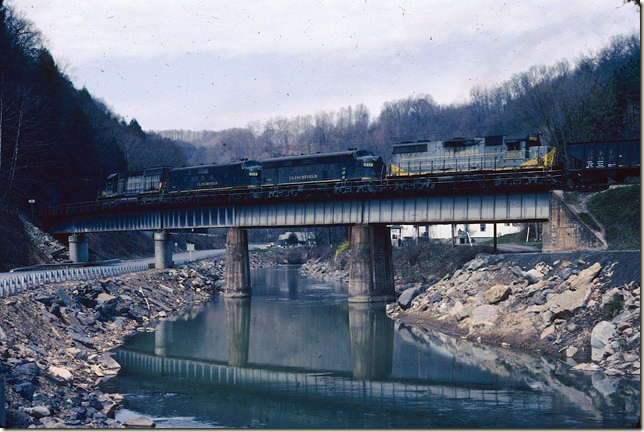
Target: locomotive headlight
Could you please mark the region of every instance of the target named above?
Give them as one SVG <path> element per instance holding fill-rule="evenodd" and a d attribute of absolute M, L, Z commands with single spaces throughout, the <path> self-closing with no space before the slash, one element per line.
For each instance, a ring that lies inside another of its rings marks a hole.
<path fill-rule="evenodd" d="M 363 166 L 366 167 L 373 167 L 373 162 L 364 162 Z"/>

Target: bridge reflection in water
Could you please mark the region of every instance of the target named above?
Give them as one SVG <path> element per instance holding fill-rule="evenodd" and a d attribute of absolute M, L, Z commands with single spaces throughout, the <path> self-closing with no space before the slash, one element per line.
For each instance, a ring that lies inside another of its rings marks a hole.
<path fill-rule="evenodd" d="M 606 394 L 606 376 L 571 375 L 565 364 L 513 350 L 499 350 L 438 333 L 423 334 L 396 324 L 385 315 L 384 305 L 346 304 L 346 298 L 330 296 L 328 285 L 324 297 L 314 294 L 325 286 L 310 284 L 306 293 L 293 287 L 299 281 L 287 272 L 268 277 L 260 282 L 266 286 L 264 294 L 251 298 L 218 298 L 208 305 L 190 310 L 174 320 L 161 321 L 154 334 L 139 334 L 116 352 L 115 357 L 122 367 L 119 377 L 107 384 L 113 391 L 147 393 L 147 403 L 138 406 L 136 397 L 130 404 L 133 409 L 148 410 L 158 417 L 191 416 L 208 419 L 208 425 L 294 427 L 496 427 L 628 426 L 635 423 L 639 414 L 639 382 L 610 381 L 613 390 Z"/>

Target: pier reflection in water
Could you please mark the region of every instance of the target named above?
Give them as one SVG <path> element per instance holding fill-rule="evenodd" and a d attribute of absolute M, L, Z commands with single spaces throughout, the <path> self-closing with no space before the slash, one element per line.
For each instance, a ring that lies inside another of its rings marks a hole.
<path fill-rule="evenodd" d="M 439 333 L 424 333 L 396 324 L 385 315 L 384 305 L 347 304 L 344 286 L 299 278 L 295 268 L 264 269 L 253 273 L 253 297 L 249 299 L 214 299 L 211 303 L 184 311 L 181 315 L 160 322 L 154 334 L 137 334 L 115 353 L 122 368 L 119 376 L 106 384 L 106 390 L 126 393 L 130 409 L 155 418 L 160 427 L 220 426 L 315 427 L 498 427 L 633 426 L 639 419 L 639 382 L 596 375 L 572 374 L 564 363 L 513 350 L 500 350 Z"/>

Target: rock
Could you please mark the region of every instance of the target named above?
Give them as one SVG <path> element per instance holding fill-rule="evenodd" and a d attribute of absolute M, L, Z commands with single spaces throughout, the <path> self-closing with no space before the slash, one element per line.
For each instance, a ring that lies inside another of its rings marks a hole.
<path fill-rule="evenodd" d="M 50 365 L 49 370 L 48 370 L 52 377 L 57 380 L 63 382 L 69 382 L 73 380 L 73 376 L 71 372 L 67 369 L 61 367 L 51 366 Z"/>
<path fill-rule="evenodd" d="M 564 268 L 559 274 L 560 279 L 562 280 L 566 280 L 570 278 L 573 274 L 573 269 L 569 268 Z"/>
<path fill-rule="evenodd" d="M 481 258 L 475 258 L 474 260 L 470 261 L 469 266 L 468 264 L 467 270 L 474 271 L 479 269 L 487 264 L 487 260 L 485 260 Z"/>
<path fill-rule="evenodd" d="M 596 371 L 601 370 L 600 366 L 594 363 L 580 363 L 572 368 L 572 370 L 576 370 L 593 372 Z"/>
<path fill-rule="evenodd" d="M 535 268 L 534 268 L 524 273 L 524 277 L 530 284 L 534 284 L 541 280 L 544 276 L 545 275 Z"/>
<path fill-rule="evenodd" d="M 56 429 L 65 427 L 65 423 L 61 421 L 61 420 L 57 418 L 48 417 L 44 417 L 39 420 L 40 422 L 45 428 L 50 429 Z"/>
<path fill-rule="evenodd" d="M 639 360 L 639 356 L 637 354 L 627 353 L 628 354 L 624 354 L 623 359 L 624 357 L 624 361 L 629 362 L 635 362 Z"/>
<path fill-rule="evenodd" d="M 600 361 L 603 357 L 605 351 L 605 347 L 610 344 L 610 340 L 615 334 L 615 326 L 609 322 L 603 320 L 594 327 L 591 333 L 591 357 L 593 361 Z"/>
<path fill-rule="evenodd" d="M 428 297 L 427 298 L 427 303 L 436 303 L 441 301 L 442 300 L 442 296 L 440 292 L 436 291 L 438 292 L 435 292 Z"/>
<path fill-rule="evenodd" d="M 102 304 L 110 302 L 117 299 L 116 298 L 116 297 L 112 295 L 105 293 L 100 293 L 97 297 L 96 299 L 99 304 Z"/>
<path fill-rule="evenodd" d="M 485 325 L 485 326 L 493 324 L 494 319 L 497 317 L 498 307 L 493 305 L 482 305 L 475 308 L 472 312 L 470 319 L 470 326 Z"/>
<path fill-rule="evenodd" d="M 94 348 L 94 343 L 92 339 L 85 335 L 75 332 L 70 332 L 70 336 L 72 340 L 76 341 L 90 348 Z"/>
<path fill-rule="evenodd" d="M 12 371 L 14 375 L 23 376 L 31 378 L 35 377 L 39 372 L 39 367 L 33 362 L 29 362 L 13 367 Z"/>
<path fill-rule="evenodd" d="M 423 292 L 423 286 L 416 286 L 418 287 L 409 288 L 403 291 L 399 298 L 397 302 L 403 309 L 407 309 L 411 306 L 413 299 Z"/>
<path fill-rule="evenodd" d="M 110 374 L 109 372 L 112 371 L 115 373 L 119 370 L 121 369 L 121 368 L 120 364 L 113 359 L 108 353 L 102 353 L 97 359 L 98 362 L 100 362 L 102 367 L 108 371 L 107 373 Z"/>
<path fill-rule="evenodd" d="M 600 306 L 604 307 L 613 300 L 614 297 L 617 296 L 622 297 L 620 289 L 616 288 L 612 288 L 604 294 L 602 296 Z"/>
<path fill-rule="evenodd" d="M 555 316 L 564 315 L 570 315 L 575 313 L 578 309 L 582 307 L 590 295 L 591 291 L 591 286 L 586 286 L 585 288 L 576 290 L 567 290 L 559 294 L 555 294 L 545 305 L 547 309 L 551 311 Z"/>
<path fill-rule="evenodd" d="M 544 338 L 548 338 L 548 340 L 551 340 L 556 338 L 556 332 L 555 334 L 556 329 L 554 324 L 553 324 L 544 329 L 540 336 L 540 340 L 543 340 Z"/>
<path fill-rule="evenodd" d="M 579 273 L 574 281 L 571 281 L 571 288 L 575 290 L 586 289 L 601 270 L 601 265 L 596 262 L 596 263 L 584 270 Z"/>
<path fill-rule="evenodd" d="M 33 299 L 35 300 L 41 303 L 42 303 L 48 308 L 52 305 L 53 297 L 45 293 L 40 293 Z"/>
<path fill-rule="evenodd" d="M 73 299 L 61 288 L 59 288 L 56 293 L 61 303 L 65 305 L 67 307 L 73 305 L 74 303 Z"/>
<path fill-rule="evenodd" d="M 85 408 L 79 407 L 72 407 L 70 410 L 72 420 L 85 420 L 87 416 L 87 411 Z"/>
<path fill-rule="evenodd" d="M 33 401 L 33 396 L 36 389 L 36 388 L 32 383 L 28 382 L 24 382 L 14 386 L 14 390 L 21 395 L 21 396 L 29 401 Z"/>
<path fill-rule="evenodd" d="M 504 285 L 494 285 L 484 293 L 484 300 L 489 304 L 496 304 L 508 298 L 511 292 L 510 286 Z"/>
<path fill-rule="evenodd" d="M 157 425 L 150 418 L 144 417 L 137 417 L 139 418 L 134 418 L 126 420 L 123 425 L 127 428 L 153 428 Z"/>
<path fill-rule="evenodd" d="M 566 350 L 565 353 L 566 357 L 571 358 L 578 352 L 578 350 L 577 348 L 573 346 L 569 346 Z"/>
<path fill-rule="evenodd" d="M 511 273 L 517 277 L 522 278 L 524 277 L 524 273 L 522 269 L 519 267 L 515 265 L 516 266 L 511 267 Z"/>
<path fill-rule="evenodd" d="M 50 415 L 50 410 L 48 407 L 41 405 L 37 406 L 24 408 L 24 412 L 25 412 L 31 416 L 39 419 Z"/>

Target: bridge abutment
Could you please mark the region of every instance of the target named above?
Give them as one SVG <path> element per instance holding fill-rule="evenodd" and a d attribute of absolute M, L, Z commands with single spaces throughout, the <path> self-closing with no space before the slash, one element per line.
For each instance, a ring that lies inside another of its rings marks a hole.
<path fill-rule="evenodd" d="M 349 302 L 387 302 L 395 300 L 392 253 L 390 235 L 388 226 L 384 224 L 372 224 L 370 225 L 355 225 L 350 227 L 350 241 L 351 245 L 349 287 Z"/>
<path fill-rule="evenodd" d="M 607 246 L 580 218 L 566 203 L 563 198 L 563 191 L 550 191 L 550 197 L 549 220 L 544 224 L 543 231 L 543 237 L 542 248 L 543 252 L 606 249 Z"/>
<path fill-rule="evenodd" d="M 86 234 L 78 233 L 80 234 L 72 234 L 68 237 L 69 245 L 69 258 L 73 263 L 77 263 L 88 262 L 89 258 L 88 249 L 88 243 L 87 239 Z"/>
<path fill-rule="evenodd" d="M 249 297 L 251 292 L 249 255 L 248 246 L 248 237 L 247 230 L 238 228 L 227 228 L 226 245 L 225 270 L 225 288 L 224 297 Z"/>
<path fill-rule="evenodd" d="M 172 237 L 171 233 L 165 230 L 163 230 L 154 232 L 155 250 L 155 269 L 164 269 L 172 267 L 173 263 L 172 258 L 173 249 L 172 244 Z"/>

